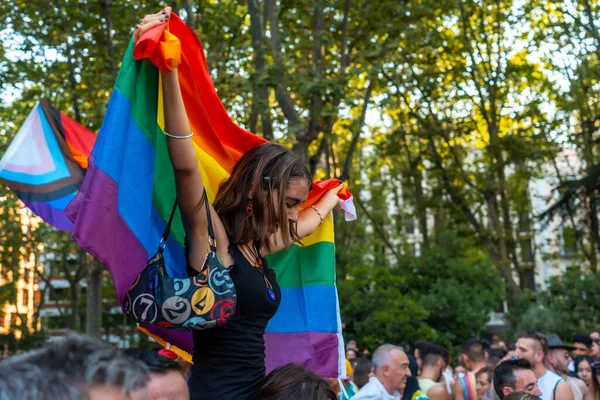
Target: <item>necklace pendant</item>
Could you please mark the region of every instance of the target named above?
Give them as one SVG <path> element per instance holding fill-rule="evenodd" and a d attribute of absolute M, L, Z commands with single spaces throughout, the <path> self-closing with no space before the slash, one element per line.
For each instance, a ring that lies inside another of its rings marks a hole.
<path fill-rule="evenodd" d="M 274 302 L 276 299 L 275 293 L 274 292 L 271 288 L 267 288 L 267 293 L 270 300 L 270 301 Z"/>

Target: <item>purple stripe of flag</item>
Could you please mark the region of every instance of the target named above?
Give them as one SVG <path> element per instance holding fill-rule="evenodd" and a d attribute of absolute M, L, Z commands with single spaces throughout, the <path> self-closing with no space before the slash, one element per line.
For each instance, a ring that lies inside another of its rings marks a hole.
<path fill-rule="evenodd" d="M 265 332 L 266 354 L 266 365 L 267 373 L 277 367 L 293 362 L 302 364 L 306 368 L 323 377 L 338 377 L 338 363 L 339 359 L 338 350 L 338 337 L 336 333 L 314 332 L 286 333 L 281 333 Z"/>
<path fill-rule="evenodd" d="M 69 218 L 65 215 L 64 210 L 60 210 L 52 207 L 48 204 L 44 202 L 28 201 L 22 200 L 25 205 L 35 214 L 47 223 L 61 230 L 65 231 L 69 231 L 73 228 L 73 224 Z"/>
<path fill-rule="evenodd" d="M 110 269 L 118 266 L 118 271 L 111 271 L 119 274 L 120 278 L 115 286 L 120 303 L 142 268 L 148 260 L 148 255 L 145 249 L 124 221 L 118 211 L 118 188 L 115 181 L 94 165 L 94 158 L 92 154 L 89 159 L 89 166 L 86 178 L 80 188 L 80 192 L 68 206 L 65 211 L 74 224 L 72 236 L 80 246 L 97 258 Z"/>

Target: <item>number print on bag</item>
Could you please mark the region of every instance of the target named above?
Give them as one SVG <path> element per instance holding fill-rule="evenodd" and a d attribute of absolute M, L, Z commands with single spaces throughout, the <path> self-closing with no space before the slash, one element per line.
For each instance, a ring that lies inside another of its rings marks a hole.
<path fill-rule="evenodd" d="M 161 309 L 164 318 L 168 321 L 174 324 L 180 324 L 187 320 L 191 312 L 191 307 L 188 301 L 184 298 L 178 296 L 174 296 L 167 299 L 163 304 Z"/>
<path fill-rule="evenodd" d="M 158 312 L 154 297 L 150 294 L 140 294 L 134 301 L 132 307 L 133 314 L 136 319 L 144 322 L 153 323 L 156 319 Z"/>
<path fill-rule="evenodd" d="M 214 304 L 215 300 L 215 296 L 211 289 L 207 287 L 203 287 L 195 292 L 192 298 L 192 307 L 194 312 L 198 315 L 203 315 L 209 313 Z"/>
<path fill-rule="evenodd" d="M 201 272 L 197 275 L 193 277 L 193 281 L 194 285 L 201 287 L 206 286 L 206 285 L 208 281 L 208 277 L 210 273 L 211 270 L 209 265 L 205 264 L 205 266 L 202 272 Z"/>
<path fill-rule="evenodd" d="M 227 270 L 220 270 L 214 269 L 211 273 L 209 277 L 209 286 L 213 289 L 214 293 L 218 295 L 222 295 L 229 292 L 233 289 L 234 285 L 229 274 Z"/>
<path fill-rule="evenodd" d="M 190 287 L 190 283 L 189 279 L 179 279 L 175 278 L 174 277 L 173 282 L 175 293 L 175 295 L 181 295 L 186 293 Z"/>

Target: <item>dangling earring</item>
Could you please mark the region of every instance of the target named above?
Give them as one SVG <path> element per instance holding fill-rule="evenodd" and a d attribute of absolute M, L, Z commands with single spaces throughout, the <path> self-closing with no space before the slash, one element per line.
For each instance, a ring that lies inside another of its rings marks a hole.
<path fill-rule="evenodd" d="M 249 199 L 245 211 L 248 216 L 251 216 L 253 213 L 252 201 L 253 200 Z"/>

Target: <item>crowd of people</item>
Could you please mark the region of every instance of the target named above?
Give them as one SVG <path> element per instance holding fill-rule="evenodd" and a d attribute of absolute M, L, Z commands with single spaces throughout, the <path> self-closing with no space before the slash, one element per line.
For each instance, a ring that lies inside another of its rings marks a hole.
<path fill-rule="evenodd" d="M 381 345 L 370 355 L 365 349 L 362 353 L 353 339 L 346 344 L 347 377 L 343 379 L 323 379 L 298 364 L 289 364 L 273 370 L 259 382 L 259 388 L 254 398 L 258 400 L 427 400 L 516 400 L 600 400 L 600 332 L 573 335 L 572 344 L 567 344 L 556 334 L 545 336 L 535 331 L 521 333 L 514 344 L 507 345 L 495 335 L 490 343 L 474 338 L 465 342 L 458 356 L 451 360 L 450 350 L 431 342 L 418 342 L 410 349 L 390 344 Z M 158 400 L 162 399 L 185 400 L 192 398 L 215 399 L 212 395 L 190 395 L 191 365 L 166 348 L 159 351 L 138 348 L 118 349 L 107 342 L 77 334 L 72 334 L 29 352 L 4 358 L 0 363 L 0 400 L 66 400 L 101 399 Z"/>
<path fill-rule="evenodd" d="M 340 399 L 369 400 L 381 399 L 388 400 L 402 399 L 411 400 L 495 400 L 499 399 L 546 400 L 600 400 L 600 332 L 573 335 L 572 344 L 567 344 L 556 334 L 546 336 L 537 332 L 525 332 L 519 335 L 515 343 L 508 346 L 495 334 L 490 342 L 474 338 L 465 342 L 458 357 L 451 362 L 449 350 L 437 344 L 425 341 L 416 343 L 411 351 L 394 345 L 384 345 L 378 348 L 370 360 L 368 354 L 361 354 L 355 341 L 349 341 L 346 350 L 350 373 L 348 379 L 342 381 L 342 386 L 332 383 Z"/>
<path fill-rule="evenodd" d="M 81 335 L 72 334 L 29 352 L 4 358 L 0 362 L 0 400 L 190 400 L 190 365 L 169 350 L 164 349 L 159 351 L 138 348 L 118 349 L 107 342 Z M 297 364 L 288 364 L 273 371 L 259 382 L 260 389 L 254 398 L 264 400 L 296 399 L 303 400 L 321 399 L 326 400 L 336 400 L 337 396 L 327 381 Z M 194 398 L 215 399 L 210 393 Z"/>

